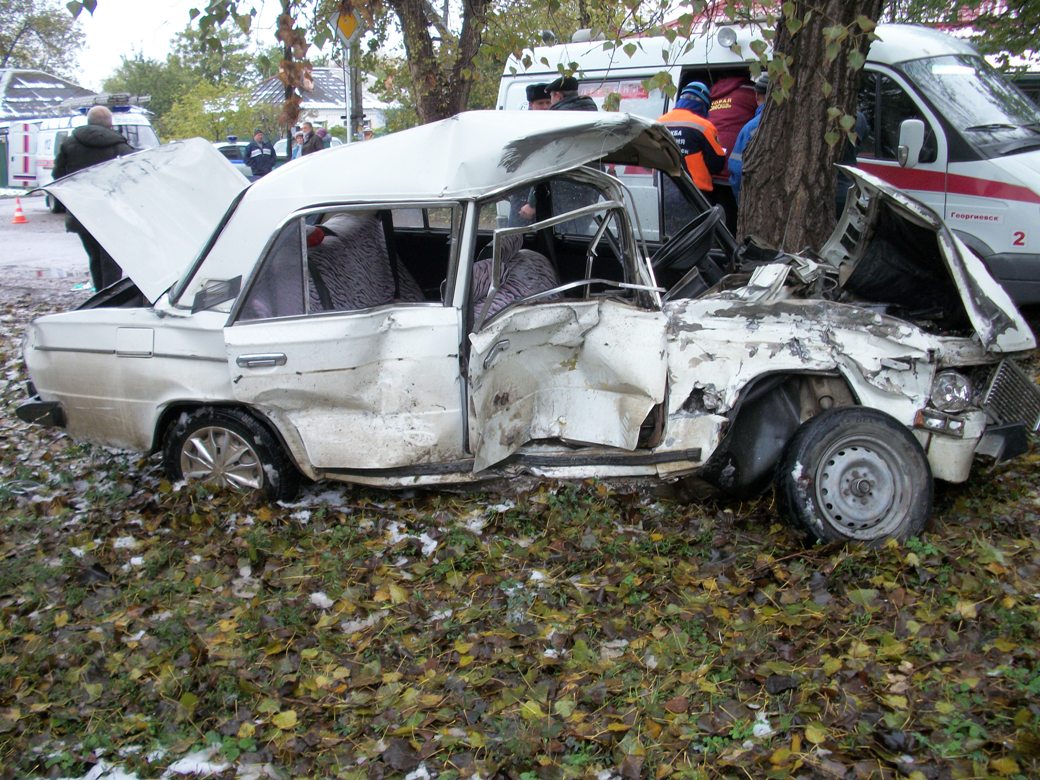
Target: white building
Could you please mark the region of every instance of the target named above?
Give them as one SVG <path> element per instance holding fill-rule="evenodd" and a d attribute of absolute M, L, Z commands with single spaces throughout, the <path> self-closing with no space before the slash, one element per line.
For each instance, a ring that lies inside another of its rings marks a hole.
<path fill-rule="evenodd" d="M 346 126 L 345 116 L 347 104 L 344 74 L 342 68 L 313 67 L 311 88 L 301 90 L 301 105 L 300 120 L 310 121 L 317 127 Z M 371 77 L 366 77 L 362 90 L 363 125 L 365 129 L 375 131 L 385 126 L 385 113 L 389 105 L 370 92 Z M 271 77 L 254 89 L 250 101 L 255 105 L 264 103 L 279 106 L 284 102 L 285 86 L 277 77 Z"/>

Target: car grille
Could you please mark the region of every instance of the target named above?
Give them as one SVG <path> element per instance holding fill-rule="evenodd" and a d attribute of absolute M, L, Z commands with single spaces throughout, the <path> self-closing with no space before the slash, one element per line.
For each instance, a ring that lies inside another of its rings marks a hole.
<path fill-rule="evenodd" d="M 985 392 L 983 407 L 991 418 L 998 424 L 1023 423 L 1036 433 L 1040 426 L 1040 392 L 1031 379 L 1013 360 L 1005 359 L 999 365 Z"/>

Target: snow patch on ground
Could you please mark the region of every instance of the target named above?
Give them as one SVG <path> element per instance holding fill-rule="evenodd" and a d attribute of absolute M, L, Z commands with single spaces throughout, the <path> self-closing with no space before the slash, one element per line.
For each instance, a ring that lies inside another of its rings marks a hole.
<path fill-rule="evenodd" d="M 220 746 L 213 746 L 188 755 L 171 764 L 163 774 L 160 780 L 167 780 L 175 776 L 192 775 L 202 777 L 206 777 L 219 774 L 229 769 L 231 764 L 225 763 L 217 763 L 212 760 L 219 752 Z"/>
<path fill-rule="evenodd" d="M 421 551 L 424 557 L 430 557 L 438 546 L 438 542 L 425 532 L 419 535 L 408 533 L 407 530 L 403 530 L 400 523 L 393 521 L 387 525 L 387 530 L 388 546 L 393 546 L 405 540 L 414 539 L 420 542 L 421 546 Z"/>
<path fill-rule="evenodd" d="M 134 537 L 128 536 L 121 537 L 118 537 L 113 543 L 113 549 L 133 549 L 137 547 L 138 543 Z"/>
<path fill-rule="evenodd" d="M 757 715 L 752 727 L 752 734 L 757 738 L 763 738 L 772 735 L 774 731 L 765 713 L 761 710 Z"/>
<path fill-rule="evenodd" d="M 360 632 L 375 625 L 385 617 L 386 611 L 380 611 L 369 614 L 366 618 L 355 620 L 342 622 L 340 626 L 344 633 L 351 634 Z"/>
<path fill-rule="evenodd" d="M 326 610 L 331 608 L 336 603 L 323 592 L 319 591 L 311 594 L 309 600 L 311 604 L 320 609 Z"/>

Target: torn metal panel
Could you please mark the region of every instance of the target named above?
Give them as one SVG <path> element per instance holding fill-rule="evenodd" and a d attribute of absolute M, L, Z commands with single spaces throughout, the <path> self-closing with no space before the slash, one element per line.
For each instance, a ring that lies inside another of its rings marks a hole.
<path fill-rule="evenodd" d="M 456 310 L 437 306 L 401 306 L 321 317 L 239 324 L 224 330 L 234 395 L 238 401 L 259 407 L 281 430 L 294 430 L 305 450 L 304 461 L 314 468 L 377 469 L 462 459 L 462 421 Z"/>
<path fill-rule="evenodd" d="M 471 408 L 470 435 L 475 457 L 474 470 L 479 472 L 511 455 L 528 441 L 553 438 L 581 444 L 600 444 L 627 450 L 636 449 L 640 427 L 650 410 L 663 401 L 665 392 L 665 320 L 660 312 L 643 310 L 618 301 L 604 300 L 546 304 L 507 311 L 479 333 L 471 334 L 470 387 Z"/>
<path fill-rule="evenodd" d="M 669 317 L 670 416 L 683 407 L 692 391 L 697 390 L 704 411 L 722 415 L 733 408 L 743 387 L 752 379 L 768 373 L 839 372 L 850 381 L 862 404 L 869 400 L 900 420 L 912 420 L 915 409 L 926 400 L 934 370 L 930 357 L 938 340 L 905 322 L 851 306 L 824 301 L 790 300 L 763 305 L 706 298 L 698 300 L 670 302 L 664 308 Z"/>
<path fill-rule="evenodd" d="M 185 274 L 204 249 L 237 196 L 249 185 L 246 179 L 208 142 L 201 139 L 191 139 L 150 149 L 88 168 L 49 184 L 45 190 L 58 198 L 106 249 L 152 304 Z"/>
<path fill-rule="evenodd" d="M 843 171 L 853 179 L 860 191 L 859 197 L 849 199 L 839 227 L 819 252 L 822 258 L 836 267 L 844 266 L 841 274 L 846 280 L 874 236 L 879 208 L 882 204 L 908 223 L 923 227 L 934 234 L 944 263 L 962 302 L 966 314 L 983 345 L 996 352 L 1015 352 L 1034 348 L 1036 343 L 1028 324 L 1015 307 L 1006 291 L 989 274 L 980 258 L 949 230 L 939 215 L 923 204 L 909 197 L 877 178 L 858 169 L 842 166 Z M 927 297 L 929 290 L 921 290 L 922 296 Z"/>

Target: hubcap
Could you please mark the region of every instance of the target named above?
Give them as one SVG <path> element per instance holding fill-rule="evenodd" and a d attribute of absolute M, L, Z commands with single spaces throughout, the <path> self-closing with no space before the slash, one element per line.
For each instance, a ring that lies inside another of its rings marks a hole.
<path fill-rule="evenodd" d="M 883 442 L 862 438 L 842 440 L 827 451 L 817 470 L 814 489 L 816 502 L 825 519 L 845 536 L 855 539 L 872 540 L 886 536 L 899 526 L 909 510 L 912 498 L 910 480 L 902 466 L 900 457 Z"/>
<path fill-rule="evenodd" d="M 184 479 L 190 481 L 200 481 L 239 491 L 257 490 L 263 486 L 264 474 L 261 462 L 254 449 L 237 433 L 222 427 L 205 427 L 197 431 L 186 440 L 181 450 L 180 466 Z"/>

